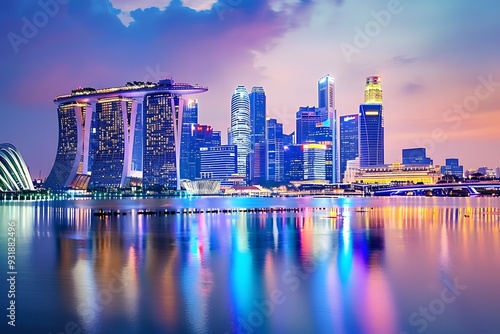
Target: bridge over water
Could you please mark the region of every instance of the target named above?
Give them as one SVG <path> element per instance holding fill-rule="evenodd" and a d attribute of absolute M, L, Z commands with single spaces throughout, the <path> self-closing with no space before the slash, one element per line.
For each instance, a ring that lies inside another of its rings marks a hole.
<path fill-rule="evenodd" d="M 383 189 L 378 189 L 373 191 L 373 196 L 465 196 L 480 196 L 484 194 L 496 193 L 500 193 L 500 182 L 492 182 L 486 183 L 480 182 L 478 183 L 448 183 L 429 185 L 411 185 L 385 188 Z"/>

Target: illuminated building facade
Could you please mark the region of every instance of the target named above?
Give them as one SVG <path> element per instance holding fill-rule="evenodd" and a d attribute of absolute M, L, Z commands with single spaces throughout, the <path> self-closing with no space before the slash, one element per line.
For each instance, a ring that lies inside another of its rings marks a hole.
<path fill-rule="evenodd" d="M 250 184 L 254 185 L 255 184 L 263 184 L 266 180 L 266 172 L 267 168 L 266 161 L 266 143 L 255 143 L 253 151 L 249 154 L 249 176 Z"/>
<path fill-rule="evenodd" d="M 316 124 L 313 133 L 314 143 L 319 144 L 326 145 L 325 160 L 325 165 L 326 179 L 331 183 L 334 181 L 335 165 L 333 158 L 334 151 L 332 146 L 334 141 L 332 137 L 333 133 L 331 129 L 331 124 L 329 118 L 324 121 Z"/>
<path fill-rule="evenodd" d="M 34 190 L 34 188 L 29 171 L 21 155 L 13 145 L 5 143 L 0 145 L 0 192 L 9 192 L 27 190 Z"/>
<path fill-rule="evenodd" d="M 211 126 L 196 124 L 191 124 L 184 149 L 185 150 L 184 154 L 185 162 L 181 169 L 181 179 L 185 179 L 194 180 L 200 177 L 200 148 L 205 147 L 220 146 L 220 139 L 213 139 L 213 134 L 214 132 Z"/>
<path fill-rule="evenodd" d="M 178 152 L 180 157 L 180 149 L 176 150 L 176 136 L 180 130 L 176 121 L 182 118 L 178 112 L 183 109 L 182 100 L 169 93 L 156 94 L 146 95 L 144 104 L 145 136 L 143 152 L 143 188 L 149 189 L 159 190 L 163 188 L 172 189 L 177 189 L 177 182 L 181 180 L 177 176 L 177 171 L 176 156 Z"/>
<path fill-rule="evenodd" d="M 435 184 L 440 180 L 441 176 L 439 168 L 428 165 L 404 165 L 400 163 L 395 163 L 391 165 L 387 165 L 366 167 L 361 166 L 355 175 L 354 182 L 368 184 L 415 184 L 419 183 L 428 184 Z"/>
<path fill-rule="evenodd" d="M 208 88 L 173 82 L 171 78 L 155 83 L 129 82 L 125 86 L 101 89 L 88 88 L 79 88 L 66 95 L 58 96 L 54 102 L 58 105 L 59 135 L 58 147 L 54 165 L 44 185 L 48 189 L 65 189 L 71 187 L 76 177 L 80 175 L 90 176 L 90 187 L 126 187 L 128 178 L 143 178 L 143 187 L 166 187 L 172 189 L 180 189 L 179 179 L 180 171 L 180 137 L 182 125 L 183 95 L 205 92 Z M 165 174 L 160 176 L 158 170 Z"/>
<path fill-rule="evenodd" d="M 276 119 L 268 118 L 266 121 L 265 133 L 266 133 L 266 180 L 274 182 L 281 182 L 284 178 L 284 162 L 283 139 L 283 124 L 278 123 Z"/>
<path fill-rule="evenodd" d="M 326 167 L 325 163 L 326 159 L 326 154 L 327 146 L 320 144 L 302 144 L 303 156 L 303 168 L 304 172 L 303 181 L 322 181 L 328 183 L 329 180 L 326 180 Z"/>
<path fill-rule="evenodd" d="M 371 76 L 366 78 L 365 93 L 365 99 L 364 104 L 383 104 L 382 92 L 381 81 L 381 77 L 379 76 Z"/>
<path fill-rule="evenodd" d="M 181 175 L 181 179 L 191 179 L 190 167 L 189 166 L 191 160 L 192 154 L 189 150 L 189 143 L 191 135 L 192 127 L 198 123 L 198 100 L 188 100 L 184 105 L 183 119 L 182 122 L 181 145 L 180 163 Z"/>
<path fill-rule="evenodd" d="M 254 143 L 264 143 L 266 139 L 265 129 L 266 125 L 266 95 L 264 89 L 261 87 L 253 87 L 249 95 L 250 103 L 250 128 L 251 132 L 250 136 L 251 144 L 251 150 L 254 150 Z"/>
<path fill-rule="evenodd" d="M 383 104 L 381 82 L 381 76 L 371 76 L 366 78 L 365 93 L 365 100 L 364 104 L 360 105 L 358 122 L 359 130 L 359 154 L 361 167 L 383 165 L 384 163 L 384 127 Z"/>
<path fill-rule="evenodd" d="M 384 132 L 383 109 L 383 105 L 371 104 L 364 104 L 360 106 L 359 117 L 359 154 L 361 167 L 384 165 Z"/>
<path fill-rule="evenodd" d="M 334 124 L 336 119 L 336 115 L 335 86 L 335 81 L 333 77 L 328 75 L 318 80 L 318 109 L 322 110 L 325 114 L 325 118 L 329 119 L 332 125 L 332 129 L 334 128 Z M 326 119 L 322 119 L 323 122 Z"/>
<path fill-rule="evenodd" d="M 358 134 L 358 127 L 359 121 L 358 114 L 351 115 L 341 116 L 339 120 L 340 126 L 339 140 L 340 142 L 340 160 L 339 158 L 340 166 L 340 180 L 344 179 L 346 168 L 347 170 L 347 162 L 356 159 L 358 156 L 359 143 Z"/>
<path fill-rule="evenodd" d="M 331 157 L 331 163 L 327 174 L 327 179 L 332 183 L 337 183 L 340 176 L 338 165 L 338 153 L 337 130 L 337 118 L 335 88 L 335 79 L 329 75 L 327 75 L 318 81 L 318 108 L 321 115 L 321 122 L 328 121 L 331 131 L 331 140 L 332 142 L 327 149 L 332 151 L 327 153 L 327 156 Z"/>
<path fill-rule="evenodd" d="M 312 107 L 306 106 L 308 107 L 300 107 L 296 114 L 296 144 L 314 143 L 316 139 L 315 136 L 316 125 L 322 122 L 323 120 L 318 108 Z"/>
<path fill-rule="evenodd" d="M 244 86 L 238 86 L 234 92 L 231 99 L 231 126 L 229 130 L 229 145 L 236 145 L 237 147 L 238 174 L 245 175 L 247 168 L 247 157 L 250 152 L 251 144 L 250 111 L 250 102 L 248 92 Z"/>
<path fill-rule="evenodd" d="M 58 112 L 59 129 L 58 148 L 54 164 L 52 169 L 45 182 L 45 188 L 60 189 L 70 186 L 78 173 L 88 173 L 89 155 L 88 153 L 90 140 L 89 126 L 93 112 L 90 104 L 83 102 L 73 101 L 69 101 L 59 105 L 57 112 Z"/>
<path fill-rule="evenodd" d="M 137 101 L 137 106 L 135 106 L 136 113 L 135 124 L 135 131 L 133 143 L 132 154 L 132 163 L 131 170 L 135 177 L 140 177 L 143 169 L 143 148 L 144 130 L 142 112 L 143 105 L 142 101 Z M 97 144 L 92 145 L 92 141 L 93 137 L 91 132 L 90 142 L 91 140 L 90 146 L 91 144 L 90 156 L 94 156 L 97 149 Z M 96 128 L 96 126 L 93 126 L 92 129 Z M 97 131 L 91 130 L 95 133 Z"/>
<path fill-rule="evenodd" d="M 116 98 L 101 99 L 97 102 L 95 113 L 97 117 L 96 131 L 97 137 L 97 150 L 93 158 L 89 188 L 118 188 L 125 187 L 127 178 L 131 178 L 132 157 L 132 153 L 134 145 L 136 112 L 137 114 L 137 102 L 129 98 Z M 81 175 L 83 171 L 80 170 L 78 174 Z"/>
<path fill-rule="evenodd" d="M 182 180 L 181 183 L 182 188 L 186 190 L 188 194 L 193 195 L 212 195 L 220 193 L 220 185 L 221 187 L 220 181 L 212 180 L 199 180 L 195 181 L 189 180 Z"/>
<path fill-rule="evenodd" d="M 285 179 L 287 182 L 296 181 L 301 181 L 304 179 L 303 156 L 303 149 L 302 145 L 290 145 L 284 147 L 284 169 Z"/>
<path fill-rule="evenodd" d="M 200 178 L 203 179 L 224 180 L 229 178 L 238 172 L 237 147 L 236 145 L 221 145 L 223 146 L 205 147 L 200 148 Z"/>

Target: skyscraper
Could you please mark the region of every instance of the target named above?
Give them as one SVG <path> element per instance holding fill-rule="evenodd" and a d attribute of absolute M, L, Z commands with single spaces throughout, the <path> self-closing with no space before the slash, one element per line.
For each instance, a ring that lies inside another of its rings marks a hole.
<path fill-rule="evenodd" d="M 181 169 L 181 178 L 184 179 L 194 180 L 200 177 L 200 148 L 205 147 L 220 146 L 220 141 L 216 140 L 214 143 L 213 136 L 213 131 L 212 126 L 196 124 L 191 124 L 189 133 L 187 139 L 186 139 L 184 156 L 185 160 L 184 164 Z"/>
<path fill-rule="evenodd" d="M 231 104 L 231 125 L 229 132 L 230 145 L 236 145 L 237 147 L 238 174 L 245 175 L 246 173 L 247 157 L 250 151 L 251 144 L 250 139 L 251 132 L 250 127 L 250 103 L 249 96 L 245 87 L 243 86 L 238 86 L 232 95 Z"/>
<path fill-rule="evenodd" d="M 249 157 L 249 176 L 250 184 L 256 185 L 260 185 L 265 183 L 266 179 L 266 173 L 267 169 L 266 160 L 266 143 L 260 143 L 258 142 L 254 144 L 254 150 L 250 153 Z"/>
<path fill-rule="evenodd" d="M 304 178 L 304 170 L 303 159 L 304 155 L 303 149 L 303 145 L 291 145 L 284 147 L 284 171 L 285 177 L 284 177 L 287 182 L 296 181 L 302 181 Z"/>
<path fill-rule="evenodd" d="M 302 144 L 303 152 L 303 161 L 304 181 L 325 181 L 329 182 L 331 180 L 326 180 L 326 167 L 325 162 L 327 146 L 320 144 Z"/>
<path fill-rule="evenodd" d="M 176 141 L 176 130 L 177 121 L 182 118 L 183 100 L 175 97 L 175 95 L 168 93 L 154 93 L 146 95 L 145 100 L 144 121 L 145 119 L 143 176 L 143 187 L 146 189 L 152 189 L 159 190 L 163 188 L 172 189 L 177 189 L 177 178 Z M 177 146 L 181 146 L 178 141 Z"/>
<path fill-rule="evenodd" d="M 254 143 L 264 143 L 265 141 L 266 112 L 266 97 L 264 89 L 261 87 L 253 87 L 251 93 L 249 94 L 250 104 L 250 122 L 251 138 L 250 136 L 251 144 L 251 150 L 254 150 Z"/>
<path fill-rule="evenodd" d="M 370 76 L 366 78 L 365 93 L 365 99 L 364 104 L 383 104 L 382 95 L 381 81 L 381 77 L 379 76 Z"/>
<path fill-rule="evenodd" d="M 384 164 L 384 134 L 383 113 L 383 109 L 382 105 L 373 104 L 369 105 L 362 104 L 364 105 L 360 105 L 359 120 L 359 150 L 360 166 L 364 167 L 382 165 Z"/>
<path fill-rule="evenodd" d="M 335 95 L 335 79 L 329 75 L 327 75 L 318 81 L 318 108 L 322 116 L 321 122 L 324 122 L 328 118 L 332 134 L 331 136 L 332 140 L 332 144 L 328 147 L 332 152 L 327 155 L 332 155 L 332 177 L 329 181 L 333 183 L 337 182 L 339 177 L 338 162 L 337 126 L 336 96 Z"/>
<path fill-rule="evenodd" d="M 336 106 L 335 101 L 335 81 L 333 77 L 328 75 L 318 80 L 318 108 L 326 111 L 327 116 L 330 120 L 334 119 L 335 110 Z"/>
<path fill-rule="evenodd" d="M 198 124 L 198 120 L 199 106 L 198 100 L 193 100 L 191 99 L 186 101 L 184 105 L 184 109 L 182 121 L 183 124 Z"/>
<path fill-rule="evenodd" d="M 58 108 L 59 134 L 58 147 L 54 164 L 51 171 L 44 184 L 47 189 L 62 189 L 70 186 L 79 171 L 83 173 L 87 174 L 87 164 L 84 168 L 85 161 L 88 165 L 88 156 L 89 142 L 86 140 L 89 133 L 88 127 L 92 116 L 92 108 L 90 104 L 74 100 L 59 104 Z"/>
<path fill-rule="evenodd" d="M 311 143 L 315 142 L 315 136 L 316 124 L 320 123 L 323 121 L 318 109 L 319 108 L 314 107 L 300 107 L 296 114 L 296 143 L 299 144 L 307 143 Z"/>
<path fill-rule="evenodd" d="M 360 166 L 363 167 L 380 165 L 384 165 L 384 147 L 385 143 L 384 130 L 384 121 L 382 99 L 381 78 L 378 76 L 371 76 L 366 78 L 365 95 L 365 103 L 360 105 L 359 118 L 359 150 Z"/>
<path fill-rule="evenodd" d="M 135 100 L 129 98 L 115 97 L 116 98 L 99 99 L 96 105 L 97 127 L 97 149 L 93 161 L 89 188 L 121 188 L 126 186 L 127 177 L 131 177 L 132 163 L 132 150 L 134 145 L 137 104 Z M 78 174 L 82 174 L 81 170 Z"/>
<path fill-rule="evenodd" d="M 334 160 L 333 139 L 333 132 L 331 128 L 331 119 L 327 119 L 321 123 L 317 123 L 314 129 L 314 143 L 324 145 L 326 146 L 325 153 L 325 166 L 326 180 L 330 183 L 334 183 L 334 174 L 336 171 Z"/>
<path fill-rule="evenodd" d="M 184 105 L 184 109 L 182 117 L 182 127 L 181 140 L 180 151 L 181 149 L 180 157 L 180 161 L 181 179 L 192 179 L 193 175 L 189 173 L 192 169 L 188 166 L 190 162 L 194 161 L 194 155 L 192 151 L 189 151 L 189 141 L 191 137 L 192 131 L 194 125 L 198 124 L 198 100 L 187 100 Z"/>
<path fill-rule="evenodd" d="M 347 165 L 347 161 L 354 160 L 358 155 L 359 144 L 358 133 L 358 114 L 340 116 L 340 160 L 340 181 L 343 182 Z"/>
<path fill-rule="evenodd" d="M 284 162 L 283 139 L 283 124 L 278 123 L 276 119 L 268 118 L 266 121 L 266 166 L 267 164 L 266 172 L 266 181 L 279 182 L 283 181 L 284 175 Z"/>

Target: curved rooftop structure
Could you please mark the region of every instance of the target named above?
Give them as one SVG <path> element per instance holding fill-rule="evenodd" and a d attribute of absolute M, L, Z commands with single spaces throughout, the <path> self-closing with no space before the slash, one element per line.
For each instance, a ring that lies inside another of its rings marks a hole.
<path fill-rule="evenodd" d="M 34 188 L 29 171 L 21 155 L 13 145 L 5 143 L 0 145 L 0 191 L 4 192 L 28 190 L 34 190 Z"/>
<path fill-rule="evenodd" d="M 117 96 L 131 98 L 143 98 L 145 95 L 155 93 L 169 93 L 179 95 L 187 95 L 201 93 L 208 91 L 208 88 L 196 85 L 192 85 L 184 83 L 175 83 L 172 78 L 165 78 L 157 83 L 136 81 L 132 82 L 127 82 L 126 86 L 98 89 L 89 87 L 79 88 L 73 91 L 69 94 L 57 96 L 54 101 L 55 103 L 59 104 L 71 102 L 92 102 L 98 99 L 108 98 L 112 98 Z"/>

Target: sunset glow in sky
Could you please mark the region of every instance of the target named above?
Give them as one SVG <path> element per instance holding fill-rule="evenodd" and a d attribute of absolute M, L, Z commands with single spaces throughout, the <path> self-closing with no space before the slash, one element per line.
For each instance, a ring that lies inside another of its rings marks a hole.
<path fill-rule="evenodd" d="M 47 176 L 53 164 L 57 147 L 58 125 L 54 96 L 69 93 L 78 86 L 100 88 L 124 85 L 128 81 L 155 81 L 171 75 L 176 81 L 209 86 L 209 92 L 196 96 L 200 104 L 200 123 L 211 125 L 225 135 L 229 123 L 231 94 L 238 85 L 265 87 L 268 101 L 268 116 L 283 122 L 287 133 L 294 131 L 295 113 L 300 106 L 317 105 L 317 80 L 328 73 L 336 79 L 337 115 L 356 113 L 363 100 L 365 76 L 376 75 L 382 76 L 386 134 L 386 163 L 401 160 L 401 148 L 425 146 L 436 164 L 442 165 L 446 157 L 458 157 L 466 168 L 500 166 L 500 3 L 489 1 L 441 0 L 183 0 L 21 0 L 5 2 L 0 13 L 3 38 L 0 53 L 3 78 L 1 82 L 0 143 L 9 142 L 18 148 L 29 166 L 33 177 Z"/>

